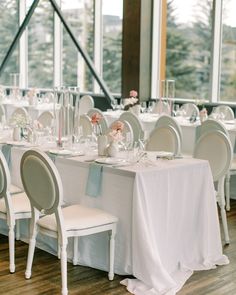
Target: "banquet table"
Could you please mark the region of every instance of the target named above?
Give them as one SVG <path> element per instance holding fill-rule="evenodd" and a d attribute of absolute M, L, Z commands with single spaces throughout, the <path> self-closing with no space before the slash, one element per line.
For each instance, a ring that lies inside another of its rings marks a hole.
<path fill-rule="evenodd" d="M 182 130 L 183 136 L 182 149 L 182 153 L 192 155 L 193 153 L 195 142 L 196 141 L 197 127 L 201 125 L 200 120 L 195 121 L 197 122 L 190 123 L 189 117 L 177 116 L 179 117 L 174 117 L 179 124 Z M 139 118 L 141 123 L 146 137 L 147 138 L 151 132 L 155 127 L 156 122 L 161 115 L 154 113 L 140 113 Z M 231 142 L 233 147 L 235 146 L 236 130 L 236 120 L 224 120 L 222 122 L 229 133 Z M 111 110 L 103 113 L 107 120 L 109 125 L 115 120 L 119 118 L 123 111 L 121 110 L 117 110 L 113 111 Z"/>
<path fill-rule="evenodd" d="M 61 176 L 64 188 L 64 202 L 68 204 L 78 203 L 89 206 L 103 209 L 119 218 L 115 249 L 115 273 L 123 275 L 132 275 L 137 279 L 126 279 L 122 283 L 126 285 L 129 291 L 134 294 L 145 294 L 150 295 L 157 294 L 175 294 L 195 270 L 213 269 L 216 265 L 228 264 L 228 258 L 222 254 L 222 248 L 218 216 L 213 181 L 209 165 L 207 161 L 191 159 L 156 160 L 155 154 L 151 153 L 149 162 L 137 163 L 125 166 L 101 164 L 103 168 L 101 176 L 101 193 L 96 197 L 92 197 L 85 193 L 91 165 L 98 156 L 92 154 L 74 157 L 55 157 L 55 163 Z M 81 237 L 79 243 L 79 264 L 89 266 L 103 270 L 108 270 L 108 236 L 104 233 L 86 237 Z M 21 147 L 13 146 L 11 151 L 12 155 L 12 168 L 11 172 L 13 183 L 21 185 L 19 170 L 21 156 L 28 147 Z M 45 239 L 41 236 L 37 242 L 37 246 L 57 255 L 57 242 L 52 239 Z M 27 223 L 21 223 L 21 234 L 27 238 Z M 68 247 L 68 259 L 72 259 L 72 242 L 70 241 Z M 0 230 L 4 231 L 2 222 Z"/>

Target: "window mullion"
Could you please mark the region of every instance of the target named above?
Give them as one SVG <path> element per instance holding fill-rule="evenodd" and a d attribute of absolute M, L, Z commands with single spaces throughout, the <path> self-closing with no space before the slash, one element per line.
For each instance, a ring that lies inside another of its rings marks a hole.
<path fill-rule="evenodd" d="M 28 49 L 27 42 L 28 36 L 27 31 L 28 33 L 28 29 L 26 28 L 21 37 L 19 43 L 19 74 L 20 72 L 19 87 L 22 88 L 27 88 L 28 86 L 28 70 L 27 72 L 28 66 Z M 25 18 L 26 14 L 26 0 L 21 0 L 23 1 L 19 1 L 19 25 L 21 25 Z"/>
<path fill-rule="evenodd" d="M 214 3 L 214 9 L 213 14 L 214 12 L 213 31 L 213 40 L 212 61 L 212 69 L 211 73 L 212 77 L 211 90 L 211 99 L 210 97 L 211 102 L 215 102 L 219 101 L 220 97 L 220 79 L 221 57 L 221 49 L 222 27 L 222 0 L 215 0 Z"/>
<path fill-rule="evenodd" d="M 54 14 L 54 87 L 61 86 L 62 84 L 62 30 L 61 21 L 55 11 Z M 61 0 L 57 0 L 57 3 L 60 7 L 61 5 Z"/>

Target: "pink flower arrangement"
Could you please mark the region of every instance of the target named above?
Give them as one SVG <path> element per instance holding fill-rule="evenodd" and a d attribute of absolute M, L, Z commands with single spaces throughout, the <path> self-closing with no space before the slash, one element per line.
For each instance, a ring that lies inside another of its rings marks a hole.
<path fill-rule="evenodd" d="M 111 131 L 109 134 L 109 136 L 112 142 L 113 141 L 119 142 L 123 140 L 124 138 L 122 134 L 124 127 L 124 123 L 120 121 L 117 121 L 113 123 L 111 127 L 112 130 Z"/>
<path fill-rule="evenodd" d="M 138 94 L 139 93 L 135 90 L 131 90 L 129 93 L 129 96 L 131 97 L 124 99 L 124 110 L 128 110 L 131 107 L 135 105 L 139 104 L 139 99 L 137 98 Z"/>
<path fill-rule="evenodd" d="M 92 123 L 94 127 L 94 131 L 96 135 L 101 135 L 102 133 L 101 127 L 99 123 L 102 118 L 101 114 L 97 113 L 94 113 L 91 117 L 91 123 Z"/>
<path fill-rule="evenodd" d="M 95 113 L 91 116 L 91 120 L 92 124 L 99 124 L 99 122 L 101 119 L 102 118 L 100 114 L 99 113 Z"/>
<path fill-rule="evenodd" d="M 138 92 L 136 90 L 132 90 L 129 92 L 129 96 L 132 97 L 136 98 L 138 96 Z"/>

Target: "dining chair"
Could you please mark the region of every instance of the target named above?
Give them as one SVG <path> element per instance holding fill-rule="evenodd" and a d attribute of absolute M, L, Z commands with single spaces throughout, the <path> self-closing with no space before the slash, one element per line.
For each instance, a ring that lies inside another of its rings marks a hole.
<path fill-rule="evenodd" d="M 91 118 L 87 115 L 85 114 L 80 116 L 78 122 L 78 126 L 81 126 L 82 128 L 82 130 L 83 136 L 91 136 L 93 132 L 93 126 L 91 120 Z"/>
<path fill-rule="evenodd" d="M 139 142 L 140 139 L 144 139 L 144 132 L 142 124 L 139 118 L 135 114 L 130 112 L 131 111 L 126 111 L 122 113 L 119 118 L 120 121 L 127 121 L 130 125 L 133 131 L 133 138 L 134 142 Z"/>
<path fill-rule="evenodd" d="M 228 120 L 234 120 L 234 112 L 232 108 L 226 105 L 220 105 L 214 108 L 213 109 L 213 113 L 211 114 L 215 114 L 219 115 L 223 114 L 223 118 L 221 119 Z"/>
<path fill-rule="evenodd" d="M 199 110 L 196 104 L 192 103 L 185 103 L 180 107 L 180 111 L 183 111 L 186 117 L 191 117 L 193 115 L 197 117 L 199 117 Z"/>
<path fill-rule="evenodd" d="M 101 110 L 96 108 L 91 108 L 87 113 L 87 114 L 90 118 L 96 113 L 100 115 L 101 119 L 99 120 L 99 124 L 101 127 L 101 132 L 103 135 L 107 133 L 108 127 L 108 122 L 106 118 Z"/>
<path fill-rule="evenodd" d="M 87 95 L 85 95 L 81 97 L 79 101 L 79 115 L 87 114 L 88 111 L 92 108 L 94 108 L 94 101 L 92 97 L 93 96 Z"/>
<path fill-rule="evenodd" d="M 182 146 L 183 136 L 181 127 L 178 122 L 174 118 L 169 115 L 161 115 L 157 120 L 155 126 L 156 127 L 168 126 L 172 126 L 177 132 L 179 136 L 180 142 L 180 149 Z"/>
<path fill-rule="evenodd" d="M 44 128 L 48 127 L 52 127 L 53 122 L 54 118 L 54 116 L 52 112 L 48 111 L 46 111 L 42 112 L 38 117 L 37 120 Z"/>
<path fill-rule="evenodd" d="M 231 143 L 227 135 L 225 135 L 222 131 L 216 130 L 213 130 L 206 132 L 200 136 L 195 145 L 193 156 L 194 158 L 208 160 L 212 173 L 213 181 L 217 183 L 216 192 L 216 199 L 218 203 L 220 208 L 221 216 L 223 227 L 225 242 L 227 245 L 230 242 L 229 237 L 226 212 L 225 209 L 224 184 L 225 178 L 230 168 L 231 162 L 232 162 L 233 152 Z"/>
<path fill-rule="evenodd" d="M 146 148 L 147 151 L 164 151 L 171 152 L 175 155 L 180 155 L 181 151 L 180 143 L 180 139 L 178 133 L 174 127 L 169 125 L 164 126 L 156 127 L 155 128 L 150 134 L 149 138 L 147 139 Z"/>
<path fill-rule="evenodd" d="M 217 130 L 222 132 L 230 139 L 232 146 L 234 146 L 235 138 L 235 136 L 230 136 L 228 130 L 227 130 L 222 122 L 218 120 L 212 118 L 205 120 L 201 125 L 197 127 L 196 138 L 196 142 L 200 136 L 207 132 Z M 233 159 L 231 165 L 227 174 L 225 178 L 225 190 L 226 206 L 226 210 L 230 212 L 230 180 L 231 176 L 236 174 L 236 160 L 233 156 Z"/>
<path fill-rule="evenodd" d="M 0 121 L 1 123 L 5 123 L 6 121 L 6 112 L 4 106 L 0 104 Z"/>
<path fill-rule="evenodd" d="M 68 238 L 72 237 L 76 242 L 79 236 L 85 236 L 97 233 L 108 231 L 110 235 L 110 249 L 109 272 L 108 276 L 110 281 L 114 279 L 114 258 L 115 242 L 116 226 L 118 219 L 114 216 L 99 209 L 86 207 L 77 204 L 62 208 L 61 205 L 63 198 L 63 191 L 62 182 L 56 167 L 50 158 L 42 151 L 35 149 L 31 149 L 24 153 L 21 160 L 20 168 L 22 183 L 31 203 L 32 211 L 30 238 L 26 270 L 25 275 L 26 279 L 30 278 L 31 274 L 34 252 L 36 241 L 37 232 L 58 239 L 60 247 L 62 290 L 63 295 L 68 294 L 67 283 L 67 249 Z M 46 215 L 39 219 L 40 212 Z M 75 247 L 74 252 L 79 251 Z M 73 245 L 78 245 L 75 241 Z"/>
<path fill-rule="evenodd" d="M 11 273 L 15 273 L 15 226 L 17 221 L 19 223 L 20 220 L 27 219 L 31 218 L 31 209 L 29 200 L 25 193 L 19 188 L 11 184 L 10 172 L 5 158 L 1 150 L 0 152 L 0 219 L 6 220 L 8 228 L 9 250 L 9 269 Z"/>

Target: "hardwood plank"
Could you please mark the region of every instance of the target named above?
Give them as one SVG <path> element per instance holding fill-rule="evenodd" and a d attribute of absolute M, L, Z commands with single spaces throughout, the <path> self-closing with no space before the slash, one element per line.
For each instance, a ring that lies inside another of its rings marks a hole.
<path fill-rule="evenodd" d="M 16 241 L 16 273 L 10 274 L 8 268 L 8 238 L 0 234 L 0 294 L 14 295 L 18 294 L 43 295 L 56 295 L 61 293 L 60 261 L 56 257 L 36 248 L 32 274 L 31 280 L 25 280 L 24 275 L 26 264 L 28 245 L 20 241 Z M 236 207 L 236 201 L 231 201 L 231 211 L 227 213 L 228 219 L 230 237 L 231 241 L 230 245 L 224 247 L 224 253 L 230 258 L 230 264 L 225 266 L 221 266 L 209 271 L 201 271 L 195 272 L 177 295 L 227 295 L 232 295 L 236 294 Z M 68 284 L 69 294 L 74 295 L 78 294 L 83 295 L 122 295 L 129 294 L 124 286 L 120 285 L 120 281 L 125 278 L 116 274 L 113 282 L 107 279 L 107 272 L 101 271 L 87 267 L 79 266 L 74 266 L 68 262 Z"/>

